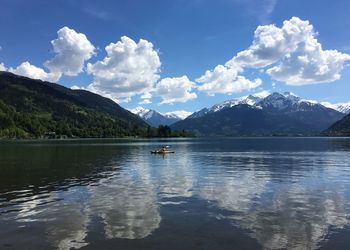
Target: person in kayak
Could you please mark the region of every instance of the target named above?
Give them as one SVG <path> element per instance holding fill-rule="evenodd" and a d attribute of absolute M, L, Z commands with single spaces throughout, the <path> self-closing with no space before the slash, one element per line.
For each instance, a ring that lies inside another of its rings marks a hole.
<path fill-rule="evenodd" d="M 169 148 L 169 146 L 162 146 L 162 148 L 152 151 L 150 152 L 153 154 L 163 154 L 174 153 L 174 151 L 170 151 Z"/>

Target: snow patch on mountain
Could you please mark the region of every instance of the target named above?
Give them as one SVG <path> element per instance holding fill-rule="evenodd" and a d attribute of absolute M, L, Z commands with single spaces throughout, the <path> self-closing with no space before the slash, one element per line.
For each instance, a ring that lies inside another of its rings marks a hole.
<path fill-rule="evenodd" d="M 193 113 L 186 111 L 182 110 L 169 112 L 165 113 L 160 113 L 154 110 L 141 107 L 136 107 L 138 108 L 131 109 L 130 111 L 135 114 L 142 118 L 144 120 L 149 124 L 154 127 L 158 127 L 160 125 L 170 125 L 176 122 L 184 119 Z"/>
<path fill-rule="evenodd" d="M 235 99 L 229 100 L 215 105 L 210 108 L 205 108 L 192 114 L 189 118 L 197 118 L 205 115 L 211 113 L 217 112 L 222 110 L 226 108 L 231 108 L 238 105 L 243 104 L 249 105 L 250 107 L 258 109 L 269 108 L 275 109 L 280 111 L 284 110 L 295 111 L 304 111 L 314 106 L 318 105 L 328 107 L 343 113 L 350 113 L 350 102 L 348 103 L 330 104 L 332 103 L 320 103 L 316 101 L 312 100 L 303 99 L 295 94 L 291 92 L 278 93 L 278 92 L 271 93 L 267 91 L 264 91 L 257 93 Z"/>
<path fill-rule="evenodd" d="M 350 102 L 344 103 L 339 103 L 333 104 L 329 102 L 321 102 L 322 105 L 326 107 L 334 109 L 340 112 L 345 114 L 349 114 L 350 112 Z"/>
<path fill-rule="evenodd" d="M 209 112 L 217 112 L 225 108 L 232 108 L 230 107 L 236 106 L 240 104 L 246 104 L 252 106 L 254 106 L 259 102 L 268 96 L 269 96 L 270 93 L 267 91 L 263 91 L 258 93 L 246 96 L 241 97 L 236 99 L 229 100 L 215 105 L 211 107 L 208 111 Z"/>
<path fill-rule="evenodd" d="M 130 110 L 130 112 L 131 112 L 141 117 L 141 118 L 145 118 L 145 116 L 152 110 L 141 107 L 137 107 L 135 108 Z"/>
<path fill-rule="evenodd" d="M 162 113 L 163 116 L 170 118 L 174 118 L 177 119 L 175 118 L 182 120 L 186 118 L 192 114 L 194 112 L 190 112 L 183 110 L 177 110 L 179 111 L 174 111 L 170 112 Z"/>

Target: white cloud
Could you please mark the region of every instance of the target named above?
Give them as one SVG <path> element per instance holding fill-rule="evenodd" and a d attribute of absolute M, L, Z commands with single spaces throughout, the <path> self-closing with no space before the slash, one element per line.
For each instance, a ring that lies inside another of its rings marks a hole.
<path fill-rule="evenodd" d="M 345 61 L 350 60 L 350 55 L 344 54 L 334 50 L 323 50 L 321 45 L 315 37 L 316 33 L 312 25 L 307 21 L 302 20 L 297 17 L 294 17 L 283 22 L 283 26 L 279 28 L 274 25 L 257 26 L 254 36 L 254 40 L 251 46 L 246 50 L 240 52 L 230 61 L 236 63 L 243 67 L 257 68 L 270 66 L 275 63 L 278 63 L 265 71 L 275 80 L 282 81 L 289 85 L 301 85 L 337 81 L 340 77 L 340 71 L 343 69 Z"/>
<path fill-rule="evenodd" d="M 341 77 L 340 73 L 344 66 L 344 62 L 350 59 L 350 55 L 344 54 L 334 50 L 323 50 L 320 43 L 318 43 L 316 39 L 312 39 L 303 44 L 293 53 L 289 56 L 284 58 L 279 64 L 271 68 L 266 71 L 273 79 L 284 82 L 289 85 L 298 85 L 313 84 L 327 82 L 332 82 L 337 80 Z"/>
<path fill-rule="evenodd" d="M 228 68 L 223 65 L 217 65 L 214 70 L 207 70 L 204 75 L 197 79 L 196 80 L 197 82 L 202 83 L 204 84 L 200 86 L 197 88 L 201 91 L 207 91 L 214 92 L 219 91 L 219 93 L 225 93 L 227 88 L 230 88 L 231 83 L 236 79 L 239 71 L 233 68 Z"/>
<path fill-rule="evenodd" d="M 152 94 L 149 92 L 145 92 L 142 96 L 141 94 L 141 98 L 144 99 L 148 99 L 152 98 Z"/>
<path fill-rule="evenodd" d="M 251 46 L 246 50 L 239 52 L 232 60 L 234 61 L 243 67 L 249 67 L 254 68 L 265 67 L 276 62 L 289 53 L 295 51 L 300 43 L 314 36 L 313 26 L 307 21 L 300 20 L 298 17 L 294 17 L 289 20 L 284 21 L 281 29 L 272 24 L 270 25 L 258 26 L 254 33 L 254 39 Z"/>
<path fill-rule="evenodd" d="M 289 20 L 284 21 L 281 28 L 277 27 L 273 24 L 269 25 L 258 26 L 254 34 L 254 39 L 249 48 L 240 52 L 224 65 L 219 65 L 212 71 L 208 71 L 196 81 L 204 84 L 197 89 L 205 91 L 210 95 L 217 93 L 231 93 L 238 92 L 244 89 L 250 89 L 260 85 L 261 80 L 257 79 L 252 82 L 248 80 L 243 76 L 239 76 L 245 68 L 249 68 L 260 69 L 261 74 L 267 73 L 272 79 L 284 82 L 288 85 L 299 85 L 312 84 L 335 81 L 340 79 L 340 73 L 343 68 L 346 61 L 350 60 L 350 55 L 339 52 L 336 50 L 323 50 L 322 46 L 315 37 L 317 35 L 312 25 L 306 20 L 302 20 L 297 17 L 293 17 Z M 233 84 L 238 81 L 241 84 Z M 277 2 L 272 1 L 273 5 Z"/>
<path fill-rule="evenodd" d="M 55 53 L 56 53 L 55 57 L 50 60 L 45 62 L 44 65 L 50 70 L 47 72 L 43 69 L 34 65 L 27 61 L 22 63 L 15 68 L 9 68 L 8 70 L 13 73 L 35 79 L 40 79 L 44 81 L 57 82 L 62 75 L 74 76 L 82 72 L 86 60 L 89 60 L 94 53 L 95 48 L 89 41 L 84 34 L 75 31 L 67 27 L 63 27 L 57 32 L 58 38 L 51 41 Z M 3 68 L 6 69 L 3 64 Z"/>
<path fill-rule="evenodd" d="M 83 71 L 84 63 L 91 58 L 94 54 L 95 48 L 83 33 L 78 33 L 74 30 L 67 27 L 64 27 L 57 31 L 58 38 L 51 41 L 52 46 L 55 53 L 56 53 L 55 57 L 45 63 L 45 66 L 53 72 L 59 72 L 66 75 L 71 76 L 75 76 Z"/>
<path fill-rule="evenodd" d="M 61 74 L 59 73 L 52 73 L 54 72 L 48 73 L 43 70 L 43 69 L 36 66 L 32 65 L 27 61 L 21 64 L 15 68 L 10 68 L 9 71 L 15 74 L 24 76 L 35 79 L 40 79 L 44 81 L 55 82 L 60 78 Z"/>
<path fill-rule="evenodd" d="M 152 98 L 152 94 L 149 92 L 145 92 L 144 94 L 139 97 L 143 100 L 140 102 L 138 103 L 140 104 L 149 104 L 151 103 L 150 99 Z"/>
<path fill-rule="evenodd" d="M 148 104 L 153 103 L 149 100 L 151 99 L 144 99 L 137 104 Z"/>
<path fill-rule="evenodd" d="M 115 100 L 125 99 L 129 101 L 132 96 L 148 92 L 153 88 L 154 84 L 158 81 L 161 63 L 157 51 L 153 48 L 153 44 L 147 41 L 142 39 L 137 43 L 131 39 L 125 36 L 124 36 L 116 43 L 111 43 L 105 48 L 107 55 L 102 61 L 98 61 L 94 64 L 88 63 L 87 68 L 89 73 L 93 75 L 94 79 L 92 83 L 88 86 L 88 90 L 107 96 L 111 97 Z"/>
<path fill-rule="evenodd" d="M 162 98 L 162 102 L 159 104 L 171 104 L 177 102 L 186 102 L 193 99 L 197 98 L 197 97 L 196 93 L 192 92 L 191 92 L 195 86 L 195 83 L 189 80 L 187 76 L 183 76 L 181 77 L 169 78 L 165 78 L 160 81 L 156 86 L 155 90 L 156 94 Z"/>
<path fill-rule="evenodd" d="M 204 84 L 200 86 L 199 85 L 198 90 L 205 92 L 209 95 L 214 95 L 218 93 L 228 94 L 242 92 L 240 91 L 252 89 L 258 87 L 262 83 L 261 79 L 255 79 L 253 82 L 247 79 L 243 76 L 237 75 L 243 70 L 238 67 L 226 67 L 234 64 L 226 64 L 227 66 L 220 65 L 216 66 L 214 70 L 211 71 L 207 70 L 204 75 L 197 79 L 196 81 Z"/>
<path fill-rule="evenodd" d="M 262 84 L 262 80 L 258 78 L 252 81 L 248 79 L 243 76 L 238 76 L 236 80 L 233 83 L 234 87 L 233 88 L 233 93 L 240 92 L 244 90 L 248 90 L 253 89 L 261 85 Z"/>
<path fill-rule="evenodd" d="M 5 63 L 0 63 L 0 71 L 6 71 L 7 69 L 4 64 Z"/>

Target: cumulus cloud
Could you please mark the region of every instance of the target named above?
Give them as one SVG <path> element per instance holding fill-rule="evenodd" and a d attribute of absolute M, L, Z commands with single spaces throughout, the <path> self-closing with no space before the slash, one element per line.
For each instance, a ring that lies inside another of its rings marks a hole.
<path fill-rule="evenodd" d="M 0 71 L 6 71 L 7 69 L 4 64 L 5 63 L 0 63 Z"/>
<path fill-rule="evenodd" d="M 261 84 L 261 79 L 251 81 L 241 76 L 246 68 L 260 69 L 260 73 L 267 73 L 273 80 L 277 80 L 285 83 L 288 85 L 302 85 L 328 82 L 332 82 L 340 79 L 342 70 L 346 61 L 350 60 L 350 55 L 339 52 L 336 50 L 324 50 L 316 38 L 317 34 L 309 21 L 301 19 L 297 17 L 293 17 L 289 20 L 284 21 L 282 27 L 278 27 L 274 24 L 258 26 L 254 33 L 254 39 L 251 45 L 245 50 L 241 51 L 224 65 L 218 65 L 213 71 L 208 71 L 196 81 L 204 84 L 197 89 L 207 92 L 210 96 L 216 93 L 230 93 L 237 92 L 247 89 L 255 88 Z"/>
<path fill-rule="evenodd" d="M 95 48 L 86 37 L 85 35 L 67 27 L 63 27 L 57 32 L 58 38 L 51 41 L 53 49 L 56 54 L 52 59 L 45 62 L 44 64 L 49 70 L 48 72 L 41 68 L 34 65 L 27 61 L 24 62 L 15 68 L 9 68 L 8 70 L 13 73 L 35 79 L 40 79 L 44 81 L 57 82 L 62 75 L 74 76 L 83 71 L 84 63 L 91 58 L 94 53 Z M 3 64 L 0 64 L 0 70 L 7 70 Z"/>
<path fill-rule="evenodd" d="M 295 51 L 300 43 L 314 36 L 313 26 L 307 21 L 300 20 L 298 17 L 294 17 L 289 20 L 283 22 L 282 28 L 279 28 L 272 24 L 270 25 L 258 26 L 254 33 L 254 39 L 251 46 L 246 50 L 240 52 L 231 60 L 243 67 L 249 67 L 254 68 L 265 67 L 276 62 L 289 53 Z"/>
<path fill-rule="evenodd" d="M 265 67 L 278 63 L 265 71 L 275 80 L 282 81 L 289 85 L 301 85 L 337 81 L 340 77 L 340 73 L 343 68 L 346 61 L 350 59 L 350 55 L 339 52 L 336 50 L 323 50 L 322 46 L 315 37 L 317 35 L 313 27 L 309 22 L 293 16 L 290 20 L 284 21 L 281 28 L 271 25 L 258 26 L 254 34 L 254 39 L 252 45 L 246 50 L 240 52 L 230 61 L 238 64 L 243 67 L 256 68 Z"/>
<path fill-rule="evenodd" d="M 64 27 L 57 31 L 58 38 L 51 41 L 52 46 L 55 53 L 56 53 L 55 57 L 45 63 L 45 66 L 52 72 L 59 72 L 66 75 L 70 76 L 74 76 L 78 74 L 83 71 L 84 63 L 91 58 L 94 54 L 95 48 L 83 33 L 78 33 L 74 30 L 67 27 Z"/>
<path fill-rule="evenodd" d="M 153 88 L 154 84 L 158 81 L 161 63 L 157 52 L 153 47 L 152 43 L 142 39 L 137 43 L 131 39 L 125 36 L 124 36 L 116 43 L 111 43 L 105 48 L 107 55 L 104 59 L 93 64 L 89 63 L 87 66 L 88 72 L 93 75 L 94 78 L 92 83 L 88 86 L 88 90 L 110 97 L 115 100 L 129 100 L 132 96 L 148 92 Z"/>
<path fill-rule="evenodd" d="M 312 39 L 306 42 L 302 45 L 293 53 L 289 56 L 287 56 L 277 65 L 271 68 L 266 71 L 273 79 L 284 82 L 289 85 L 298 85 L 313 84 L 327 82 L 332 82 L 337 80 L 341 77 L 340 73 L 344 66 L 344 62 L 350 59 L 350 55 L 344 54 L 334 50 L 323 50 L 320 43 L 318 43 L 316 39 Z"/>
<path fill-rule="evenodd" d="M 9 71 L 15 74 L 24 76 L 35 79 L 40 79 L 44 81 L 55 82 L 62 76 L 59 72 L 45 72 L 42 68 L 32 65 L 27 61 L 20 64 L 20 65 L 15 68 L 10 68 Z"/>
<path fill-rule="evenodd" d="M 243 70 L 238 67 L 230 67 L 233 65 L 225 64 L 229 66 L 220 65 L 216 66 L 214 70 L 210 71 L 206 71 L 204 75 L 195 80 L 203 85 L 198 87 L 198 90 L 205 92 L 209 95 L 214 95 L 218 93 L 228 94 L 241 92 L 241 91 L 255 88 L 261 85 L 262 82 L 261 79 L 256 79 L 252 81 L 244 77 L 245 76 L 237 75 Z"/>
<path fill-rule="evenodd" d="M 171 104 L 177 102 L 186 102 L 193 99 L 197 98 L 197 97 L 196 93 L 192 92 L 191 92 L 195 87 L 195 83 L 189 80 L 187 76 L 181 76 L 183 77 L 166 78 L 162 79 L 156 86 L 155 90 L 156 94 L 162 98 L 162 100 L 160 104 Z"/>

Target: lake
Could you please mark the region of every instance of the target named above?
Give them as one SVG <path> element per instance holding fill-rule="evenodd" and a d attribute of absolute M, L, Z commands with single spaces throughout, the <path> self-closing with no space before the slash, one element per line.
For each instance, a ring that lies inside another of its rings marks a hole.
<path fill-rule="evenodd" d="M 350 138 L 194 138 L 196 139 L 132 140 L 128 139 L 106 140 L 0 141 L 0 249 L 234 249 L 347 249 L 350 243 Z M 150 150 L 169 144 L 175 153 L 164 156 L 150 154 Z"/>

